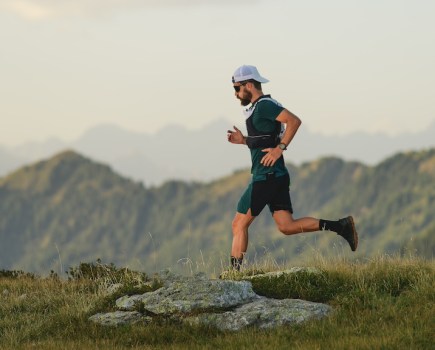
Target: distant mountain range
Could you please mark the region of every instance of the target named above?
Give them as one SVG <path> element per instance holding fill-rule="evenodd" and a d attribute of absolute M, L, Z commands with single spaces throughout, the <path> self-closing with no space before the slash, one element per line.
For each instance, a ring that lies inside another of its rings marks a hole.
<path fill-rule="evenodd" d="M 190 130 L 178 125 L 171 125 L 153 134 L 132 132 L 111 124 L 99 125 L 89 130 L 76 140 L 69 143 L 56 139 L 51 139 L 44 142 L 33 142 L 10 148 L 0 145 L 0 176 L 5 175 L 23 165 L 48 157 L 65 149 L 72 149 L 85 155 L 109 164 L 119 173 L 148 185 L 158 185 L 172 179 L 191 181 L 207 181 L 219 178 L 239 169 L 249 167 L 250 157 L 246 147 L 229 144 L 226 140 L 226 132 L 232 125 L 227 121 L 220 119 L 197 130 Z M 410 150 L 418 150 L 435 146 L 435 121 L 424 131 L 417 133 L 406 133 L 395 136 L 359 132 L 341 136 L 328 136 L 310 132 L 303 124 L 285 155 L 286 161 L 298 164 L 326 156 L 336 156 L 346 160 L 354 160 L 370 165 L 374 165 L 394 153 Z"/>
<path fill-rule="evenodd" d="M 250 179 L 249 169 L 245 169 L 208 183 L 198 182 L 169 181 L 160 186 L 148 186 L 119 175 L 108 166 L 71 151 L 66 151 L 45 160 L 27 165 L 0 179 L 0 269 L 17 269 L 47 273 L 52 269 L 61 273 L 69 266 L 98 259 L 151 272 L 167 267 L 184 269 L 188 271 L 219 271 L 227 266 L 231 241 L 231 223 L 239 197 Z M 288 164 L 292 179 L 291 192 L 296 217 L 307 216 L 336 219 L 350 214 L 354 216 L 360 237 L 357 253 L 352 253 L 344 240 L 332 232 L 309 233 L 286 237 L 279 233 L 267 209 L 260 216 L 251 227 L 248 262 L 268 257 L 275 262 L 293 262 L 310 257 L 331 256 L 369 258 L 381 253 L 396 254 L 413 253 L 431 258 L 435 253 L 435 149 L 397 154 L 372 167 L 331 157 L 323 158 L 300 165 Z"/>

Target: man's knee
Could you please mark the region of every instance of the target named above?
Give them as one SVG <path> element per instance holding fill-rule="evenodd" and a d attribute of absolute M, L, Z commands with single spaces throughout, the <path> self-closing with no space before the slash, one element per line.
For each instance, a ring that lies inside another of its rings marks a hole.
<path fill-rule="evenodd" d="M 244 223 L 243 225 L 243 220 L 237 215 L 236 215 L 232 222 L 232 230 L 234 235 L 238 233 L 243 231 L 245 227 Z"/>
<path fill-rule="evenodd" d="M 233 235 L 246 231 L 254 219 L 255 218 L 251 216 L 249 212 L 248 213 L 248 214 L 237 213 L 234 218 L 232 222 L 232 227 Z"/>
<path fill-rule="evenodd" d="M 235 217 L 232 222 L 232 229 L 233 235 L 238 231 L 239 221 L 236 217 Z"/>
<path fill-rule="evenodd" d="M 288 235 L 292 234 L 292 233 L 288 226 L 286 225 L 282 225 L 278 224 L 277 227 L 279 231 L 285 235 Z"/>
<path fill-rule="evenodd" d="M 281 211 L 278 211 L 274 212 L 273 217 L 275 221 L 278 230 L 282 233 L 286 235 L 290 235 L 295 234 L 300 232 L 300 228 L 299 226 L 293 218 L 291 213 L 288 211 L 283 211 L 285 210 Z"/>
<path fill-rule="evenodd" d="M 290 235 L 299 233 L 303 232 L 301 227 L 298 225 L 293 221 L 289 222 L 276 222 L 278 230 L 285 235 Z"/>

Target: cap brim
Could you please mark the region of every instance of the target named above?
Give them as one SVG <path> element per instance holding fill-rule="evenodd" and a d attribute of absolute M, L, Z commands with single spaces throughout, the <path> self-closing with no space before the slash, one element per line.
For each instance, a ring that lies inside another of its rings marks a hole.
<path fill-rule="evenodd" d="M 269 81 L 268 79 L 261 77 L 258 78 L 253 80 L 259 81 L 261 83 L 268 83 Z"/>
<path fill-rule="evenodd" d="M 233 83 L 246 81 L 247 80 L 253 80 L 257 81 L 261 83 L 268 83 L 269 81 L 268 79 L 261 77 L 251 77 L 247 76 L 249 77 L 233 77 L 232 80 Z"/>

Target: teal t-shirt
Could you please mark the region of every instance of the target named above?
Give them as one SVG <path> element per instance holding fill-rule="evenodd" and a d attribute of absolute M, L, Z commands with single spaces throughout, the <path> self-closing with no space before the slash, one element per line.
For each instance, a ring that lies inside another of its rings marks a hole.
<path fill-rule="evenodd" d="M 267 133 L 273 132 L 277 116 L 283 111 L 283 107 L 269 100 L 259 100 L 252 114 L 252 122 L 256 130 Z M 283 157 L 282 157 L 272 166 L 267 167 L 260 164 L 261 160 L 266 152 L 262 152 L 262 148 L 256 148 L 254 149 L 250 149 L 252 163 L 251 172 L 253 176 L 253 181 L 264 180 L 266 174 L 273 172 L 278 176 L 288 174 Z"/>

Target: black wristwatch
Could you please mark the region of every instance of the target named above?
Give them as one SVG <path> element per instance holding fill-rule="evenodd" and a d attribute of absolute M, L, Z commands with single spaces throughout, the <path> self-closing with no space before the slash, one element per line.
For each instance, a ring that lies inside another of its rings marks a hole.
<path fill-rule="evenodd" d="M 282 151 L 287 150 L 287 146 L 283 143 L 279 143 L 278 146 Z"/>

